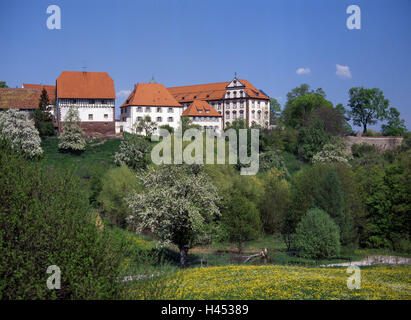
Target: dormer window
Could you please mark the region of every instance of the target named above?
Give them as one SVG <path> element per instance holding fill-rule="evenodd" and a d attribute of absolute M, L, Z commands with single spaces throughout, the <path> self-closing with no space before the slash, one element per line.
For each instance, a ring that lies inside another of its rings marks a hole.
<path fill-rule="evenodd" d="M 198 110 L 198 113 L 201 114 L 202 112 L 202 110 Z"/>
<path fill-rule="evenodd" d="M 210 110 L 208 110 L 204 111 L 208 114 L 210 113 Z"/>

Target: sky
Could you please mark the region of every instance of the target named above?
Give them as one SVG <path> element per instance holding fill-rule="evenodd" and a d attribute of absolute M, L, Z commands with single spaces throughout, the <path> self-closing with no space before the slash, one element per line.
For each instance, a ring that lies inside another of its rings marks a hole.
<path fill-rule="evenodd" d="M 347 105 L 349 97 L 348 92 L 351 87 L 380 88 L 392 106 L 399 110 L 409 130 L 411 122 L 411 0 L 252 0 L 202 0 L 99 1 L 59 0 L 37 1 L 1 0 L 0 5 L 0 27 L 2 31 L 0 50 L 0 81 L 5 81 L 9 87 L 21 87 L 22 83 L 54 84 L 61 71 L 105 71 L 113 78 L 117 95 L 116 110 L 123 103 L 135 83 L 148 81 L 153 77 L 166 86 L 175 86 L 226 81 L 232 80 L 235 73 L 280 102 L 284 106 L 287 92 L 303 83 L 309 84 L 313 89 L 322 88 L 331 102 Z M 350 15 L 346 12 L 349 5 L 357 5 L 361 10 L 361 29 L 348 30 L 346 22 Z M 47 19 L 52 15 L 46 11 L 51 4 L 61 8 L 61 29 L 48 30 Z M 379 129 L 379 125 L 371 128 Z"/>

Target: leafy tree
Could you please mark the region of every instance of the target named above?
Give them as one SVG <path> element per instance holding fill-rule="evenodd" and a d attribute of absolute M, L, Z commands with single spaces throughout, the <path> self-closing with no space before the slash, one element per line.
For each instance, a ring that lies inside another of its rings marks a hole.
<path fill-rule="evenodd" d="M 174 132 L 174 128 L 167 124 L 161 126 L 158 128 L 166 130 L 171 134 Z"/>
<path fill-rule="evenodd" d="M 343 104 L 340 103 L 335 106 L 335 109 L 343 116 L 344 120 L 343 122 L 344 134 L 349 135 L 353 135 L 355 134 L 349 122 L 351 119 L 349 111 L 344 108 Z"/>
<path fill-rule="evenodd" d="M 381 127 L 383 136 L 403 136 L 407 131 L 405 124 L 405 120 L 399 118 L 400 114 L 400 112 L 396 109 L 397 108 L 391 107 L 388 112 L 387 119 L 387 124 L 383 124 Z"/>
<path fill-rule="evenodd" d="M 0 81 L 0 88 L 8 88 L 8 86 L 7 86 L 5 81 Z"/>
<path fill-rule="evenodd" d="M 149 163 L 148 157 L 151 147 L 149 142 L 144 138 L 135 134 L 124 132 L 123 135 L 123 139 L 119 147 L 119 151 L 115 153 L 114 160 L 115 164 L 120 165 L 126 165 L 133 169 L 145 169 Z"/>
<path fill-rule="evenodd" d="M 28 118 L 26 113 L 22 111 L 18 111 L 14 109 L 9 109 L 6 111 L 0 112 L 0 138 L 8 140 L 12 148 L 17 151 L 20 152 L 29 158 L 37 157 L 42 155 L 43 151 L 41 147 L 41 140 L 37 129 L 36 129 L 32 120 Z"/>
<path fill-rule="evenodd" d="M 274 98 L 270 98 L 270 125 L 273 125 L 278 124 L 278 119 L 280 118 L 281 112 L 281 106 L 279 102 Z"/>
<path fill-rule="evenodd" d="M 112 299 L 118 297 L 119 290 L 118 281 L 119 262 L 118 254 L 111 249 L 111 239 L 104 230 L 99 230 L 96 226 L 96 217 L 90 209 L 87 198 L 82 191 L 80 181 L 70 172 L 63 170 L 44 169 L 35 162 L 27 161 L 3 144 L 0 147 L 0 248 L 1 255 L 0 272 L 0 299 Z M 51 275 L 46 273 L 48 266 L 57 265 L 61 271 L 61 286 L 59 290 L 49 290 L 46 285 L 47 280 Z"/>
<path fill-rule="evenodd" d="M 325 144 L 320 151 L 313 156 L 312 161 L 314 163 L 322 163 L 337 162 L 346 164 L 350 164 L 348 162 L 352 157 L 347 153 L 345 141 L 338 137 L 331 137 L 330 142 Z"/>
<path fill-rule="evenodd" d="M 145 117 L 141 119 L 133 125 L 133 131 L 134 129 L 136 133 L 143 133 L 144 131 L 145 136 L 152 136 L 157 126 L 157 123 L 151 120 L 151 116 L 147 115 Z"/>
<path fill-rule="evenodd" d="M 316 109 L 311 119 L 320 119 L 323 123 L 324 127 L 324 131 L 328 134 L 334 136 L 343 136 L 347 132 L 346 121 L 343 115 L 339 109 L 333 108 L 329 106 L 321 107 Z"/>
<path fill-rule="evenodd" d="M 317 259 L 332 258 L 338 256 L 340 252 L 340 245 L 339 228 L 325 211 L 318 209 L 311 209 L 306 213 L 297 227 L 295 235 L 293 237 L 293 245 L 301 257 Z"/>
<path fill-rule="evenodd" d="M 180 249 L 180 265 L 184 268 L 188 250 L 203 240 L 207 236 L 208 226 L 221 214 L 217 205 L 219 198 L 216 189 L 199 165 L 162 165 L 156 170 L 151 168 L 140 177 L 144 189 L 143 193 L 132 193 L 128 198 L 128 203 L 137 223 L 138 230 L 150 229 L 162 243 L 174 243 Z"/>
<path fill-rule="evenodd" d="M 361 87 L 356 87 L 349 90 L 350 99 L 348 104 L 351 109 L 350 114 L 354 125 L 363 126 L 363 133 L 367 133 L 367 127 L 368 125 L 377 123 L 377 120 L 384 120 L 386 116 L 387 109 L 389 105 L 389 101 L 385 98 L 382 91 L 378 88 L 368 89 Z"/>
<path fill-rule="evenodd" d="M 292 103 L 288 104 L 284 110 L 283 116 L 285 124 L 294 128 L 298 128 L 306 125 L 306 124 L 310 119 L 314 111 L 321 107 L 327 107 L 332 108 L 332 103 L 325 99 L 323 95 L 315 93 L 311 93 L 299 97 L 295 99 Z"/>
<path fill-rule="evenodd" d="M 290 187 L 288 182 L 282 177 L 283 173 L 279 170 L 273 167 L 267 174 L 264 180 L 264 194 L 262 198 L 260 211 L 262 224 L 265 232 L 268 234 L 277 234 L 281 233 L 282 226 L 285 216 L 289 213 L 290 197 Z"/>
<path fill-rule="evenodd" d="M 70 107 L 64 119 L 63 126 L 63 132 L 60 134 L 59 139 L 58 148 L 63 151 L 76 152 L 81 152 L 85 150 L 86 146 L 86 142 L 84 138 L 83 132 L 80 126 L 80 120 L 79 111 L 73 107 Z"/>
<path fill-rule="evenodd" d="M 261 233 L 261 223 L 258 210 L 254 203 L 249 200 L 238 191 L 234 191 L 229 204 L 228 209 L 222 217 L 222 222 L 229 235 L 229 240 L 237 244 L 240 253 L 242 252 L 243 244 L 246 241 L 256 239 Z"/>
<path fill-rule="evenodd" d="M 331 136 L 325 132 L 324 128 L 323 123 L 320 119 L 316 119 L 313 124 L 309 127 L 304 127 L 300 129 L 298 136 L 298 154 L 300 158 L 305 160 L 310 161 L 312 157 L 322 149 L 325 144 L 329 142 Z"/>
<path fill-rule="evenodd" d="M 196 129 L 200 130 L 201 129 L 200 125 L 194 124 L 192 119 L 188 117 L 181 117 L 179 129 L 180 130 L 182 135 L 184 135 L 184 132 L 189 129 Z"/>
<path fill-rule="evenodd" d="M 138 181 L 133 171 L 126 166 L 121 166 L 107 171 L 102 180 L 102 188 L 98 198 L 99 203 L 101 203 L 102 210 L 105 216 L 107 216 L 112 223 L 122 228 L 126 228 L 127 224 L 127 218 L 131 215 L 131 211 L 127 204 L 125 199 L 131 192 L 139 190 L 138 185 Z"/>

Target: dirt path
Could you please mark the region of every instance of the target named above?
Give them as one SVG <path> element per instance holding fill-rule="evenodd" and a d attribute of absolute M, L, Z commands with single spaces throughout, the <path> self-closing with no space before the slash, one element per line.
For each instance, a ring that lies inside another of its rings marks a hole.
<path fill-rule="evenodd" d="M 325 267 L 346 266 L 361 266 L 382 265 L 404 265 L 402 264 L 410 265 L 411 263 L 411 259 L 409 258 L 402 257 L 396 256 L 389 256 L 374 255 L 364 258 L 363 260 L 351 262 L 323 265 L 321 265 Z"/>

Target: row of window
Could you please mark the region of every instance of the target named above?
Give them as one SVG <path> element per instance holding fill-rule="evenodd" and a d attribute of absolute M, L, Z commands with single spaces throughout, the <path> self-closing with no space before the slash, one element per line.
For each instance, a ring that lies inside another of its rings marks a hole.
<path fill-rule="evenodd" d="M 198 122 L 216 122 L 220 121 L 220 118 L 218 117 L 192 117 L 193 121 Z"/>
<path fill-rule="evenodd" d="M 161 117 L 157 117 L 156 120 L 156 122 L 163 122 L 163 118 Z M 168 117 L 167 120 L 167 122 L 172 122 L 174 121 L 173 117 Z M 139 121 L 143 119 L 143 117 L 139 117 L 141 116 L 137 117 L 137 121 Z"/>
<path fill-rule="evenodd" d="M 93 120 L 93 114 L 88 114 L 88 120 Z M 104 119 L 108 119 L 108 114 L 104 114 Z"/>
<path fill-rule="evenodd" d="M 95 99 L 65 99 L 61 102 L 68 104 L 88 104 L 92 105 L 97 104 L 114 104 L 114 102 L 113 100 Z"/>

